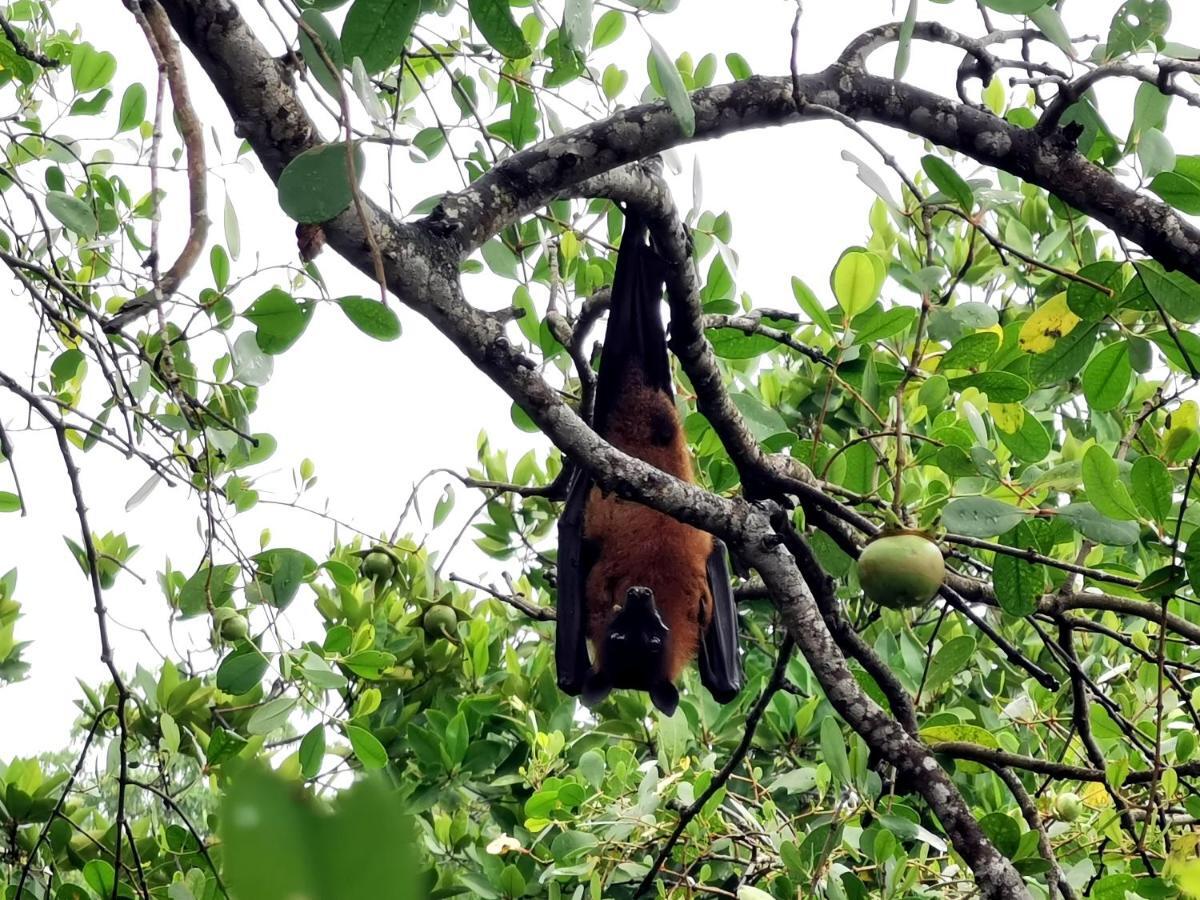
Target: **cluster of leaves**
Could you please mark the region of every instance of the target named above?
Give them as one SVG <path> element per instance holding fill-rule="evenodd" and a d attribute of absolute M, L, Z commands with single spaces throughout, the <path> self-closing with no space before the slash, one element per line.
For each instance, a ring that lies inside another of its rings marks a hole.
<path fill-rule="evenodd" d="M 284 269 L 281 284 L 243 260 L 240 214 L 228 196 L 204 284 L 137 335 L 99 336 L 96 322 L 148 288 L 125 257 L 145 253 L 158 198 L 117 164 L 122 151 L 143 162 L 153 139 L 146 88 L 134 82 L 112 110 L 117 57 L 57 29 L 42 2 L 17 0 L 5 16 L 63 71 L 47 72 L 0 39 L 0 85 L 11 108 L 0 188 L 15 208 L 0 223 L 0 247 L 31 285 L 40 331 L 36 389 L 62 411 L 69 446 L 86 453 L 114 446 L 154 470 L 128 509 L 168 477 L 192 485 L 209 522 L 201 564 L 158 578 L 172 617 L 209 626 L 211 660 L 168 659 L 117 684 L 83 686 L 81 755 L 0 761 L 0 872 L 9 896 L 219 898 L 431 896 L 627 896 L 650 869 L 647 852 L 710 785 L 768 680 L 782 635 L 767 601 L 744 602 L 747 690 L 719 708 L 689 674 L 679 713 L 662 718 L 640 696 L 619 692 L 588 716 L 556 689 L 552 657 L 554 483 L 562 460 L 533 451 L 512 463 L 482 435 L 469 480 L 494 484 L 471 523 L 481 552 L 520 571 L 503 589 L 466 589 L 416 537 L 338 543 L 324 558 L 261 538 L 257 553 L 242 552 L 225 528 L 270 489 L 259 474 L 278 441 L 253 429 L 253 414 L 274 366 L 331 302 L 369 338 L 398 339 L 400 319 L 380 301 L 331 292 L 315 262 Z M 877 192 L 864 241 L 832 261 L 828 288 L 792 279 L 795 307 L 763 310 L 738 289 L 732 217 L 696 206 L 689 218 L 709 335 L 738 409 L 764 448 L 803 461 L 830 493 L 868 517 L 940 531 L 953 567 L 997 604 L 990 618 L 1009 650 L 945 609 L 881 610 L 861 598 L 853 558 L 822 530 L 809 537 L 854 626 L 917 701 L 921 738 L 1095 767 L 1076 725 L 1084 715 L 1103 757 L 1104 781 L 1029 786 L 1069 883 L 1098 897 L 1195 895 L 1194 840 L 1171 822 L 1200 818 L 1200 803 L 1177 767 L 1196 761 L 1195 656 L 1198 516 L 1188 494 L 1200 444 L 1200 407 L 1186 395 L 1200 372 L 1200 285 L 1141 258 L 1056 197 L 1006 175 L 981 174 L 930 147 L 913 184 L 896 192 L 862 160 L 859 175 Z M 588 0 L 567 0 L 556 22 L 536 3 L 475 0 L 301 0 L 296 42 L 321 101 L 361 106 L 374 131 L 300 155 L 279 178 L 280 207 L 301 223 L 318 224 L 349 208 L 383 153 L 408 144 L 414 165 L 451 153 L 467 179 L 578 118 L 601 118 L 627 97 L 630 74 L 598 53 L 623 38 L 628 18 L 671 10 L 665 0 L 635 0 L 601 11 Z M 936 822 L 838 721 L 801 658 L 767 701 L 745 765 L 698 810 L 663 875 L 665 891 L 683 880 L 745 896 L 960 896 L 970 892 Z M 514 336 L 571 395 L 581 390 L 552 296 L 575 322 L 583 300 L 610 282 L 621 217 L 608 201 L 558 202 L 488 242 L 463 270 L 513 280 Z M 1089 92 L 1065 112 L 1088 158 L 1117 167 L 1184 212 L 1200 211 L 1200 157 L 1175 154 L 1164 132 L 1171 97 L 1152 84 L 1138 90 L 1129 136 L 1117 137 Z M 988 837 L 1040 891 L 1050 865 L 1002 779 L 982 764 L 944 759 Z M 1130 0 L 1092 51 L 1093 65 L 1148 52 L 1185 60 L 1187 49 L 1167 41 L 1168 4 Z M 687 93 L 718 78 L 717 56 L 672 56 L 652 38 L 641 99 L 665 98 L 687 134 L 695 125 Z M 681 408 L 703 486 L 734 493 L 739 476 L 681 374 Z M 22 678 L 14 570 L 0 580 L 0 681 Z M 118 589 L 139 537 L 90 534 L 101 590 Z M 994 14 L 1024 15 L 1074 57 L 1067 30 L 1047 0 L 985 0 Z M 1009 92 L 994 78 L 981 99 L 1015 126 L 1033 126 L 1042 110 L 1034 91 Z M 1089 708 L 1073 709 L 1071 691 L 1029 681 L 1011 656 L 1089 680 Z M 1058 591 L 1074 597 L 1074 671 L 1046 635 Z M 276 626 L 297 602 L 320 613 L 320 637 L 297 642 Z M 99 150 L 59 132 L 86 119 L 113 126 Z M 431 517 L 433 529 L 448 529 L 456 495 L 447 486 Z M 1113 798 L 1143 811 L 1141 837 L 1123 828 Z M 1148 603 L 1182 623 L 1166 634 L 1143 614 Z M 0 491 L 0 513 L 22 507 L 16 482 Z M 723 63 L 734 80 L 750 77 L 745 59 L 729 53 Z M 295 473 L 298 494 L 316 484 L 307 461 Z M 68 536 L 69 551 L 87 573 L 89 550 Z M 1155 768 L 1148 788 L 1131 789 L 1125 777 Z M 1134 848 L 1166 860 L 1152 873 Z M 882 704 L 879 686 L 855 672 Z"/>

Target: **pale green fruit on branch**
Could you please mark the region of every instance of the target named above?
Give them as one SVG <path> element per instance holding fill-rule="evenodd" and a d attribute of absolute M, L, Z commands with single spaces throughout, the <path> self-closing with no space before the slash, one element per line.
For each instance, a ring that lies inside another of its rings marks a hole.
<path fill-rule="evenodd" d="M 1072 822 L 1079 818 L 1084 809 L 1083 804 L 1079 796 L 1072 792 L 1064 792 L 1057 795 L 1054 802 L 1055 813 L 1060 820 L 1066 822 Z"/>
<path fill-rule="evenodd" d="M 375 551 L 368 554 L 364 559 L 362 565 L 362 573 L 367 577 L 378 580 L 385 580 L 391 578 L 395 571 L 395 566 L 392 560 L 386 553 Z"/>
<path fill-rule="evenodd" d="M 246 637 L 249 631 L 248 622 L 246 618 L 240 614 L 235 614 L 226 618 L 221 622 L 220 629 L 221 637 L 226 640 L 230 641 L 234 641 L 242 639 Z"/>
<path fill-rule="evenodd" d="M 445 605 L 434 605 L 427 610 L 423 617 L 423 626 L 427 634 L 433 637 L 443 637 L 450 638 L 454 637 L 457 616 L 453 608 Z"/>
<path fill-rule="evenodd" d="M 945 566 L 941 551 L 931 540 L 918 533 L 901 533 L 877 538 L 865 547 L 858 561 L 858 573 L 861 586 L 869 599 L 883 606 L 900 609 L 923 605 L 933 598 L 945 578 Z"/>

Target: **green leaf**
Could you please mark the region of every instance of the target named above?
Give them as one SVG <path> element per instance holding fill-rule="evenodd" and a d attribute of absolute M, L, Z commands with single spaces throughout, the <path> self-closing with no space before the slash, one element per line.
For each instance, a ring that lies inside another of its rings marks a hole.
<path fill-rule="evenodd" d="M 1187 581 L 1187 573 L 1183 567 L 1175 565 L 1165 565 L 1150 573 L 1138 584 L 1136 590 L 1143 595 L 1154 598 L 1159 598 L 1169 596 L 1181 588 Z"/>
<path fill-rule="evenodd" d="M 1133 463 L 1130 474 L 1134 500 L 1143 514 L 1159 523 L 1165 523 L 1171 515 L 1173 486 L 1169 472 L 1163 462 L 1152 456 L 1142 456 Z"/>
<path fill-rule="evenodd" d="M 966 668 L 976 649 L 976 640 L 969 635 L 960 635 L 943 644 L 934 655 L 930 663 L 923 690 L 931 695 L 952 679 L 954 675 Z"/>
<path fill-rule="evenodd" d="M 953 498 L 942 511 L 942 523 L 948 531 L 972 537 L 985 538 L 996 536 L 1009 531 L 1025 520 L 1027 514 L 1013 506 L 988 497 Z"/>
<path fill-rule="evenodd" d="M 269 665 L 268 659 L 259 649 L 249 642 L 245 642 L 223 660 L 218 668 L 216 676 L 216 684 L 221 691 L 235 696 L 244 694 L 259 684 Z"/>
<path fill-rule="evenodd" d="M 1149 188 L 1167 203 L 1177 209 L 1190 215 L 1200 214 L 1200 182 L 1174 171 L 1161 171 L 1150 181 Z"/>
<path fill-rule="evenodd" d="M 1137 518 L 1137 510 L 1123 482 L 1120 481 L 1117 463 L 1110 453 L 1097 445 L 1092 445 L 1084 455 L 1081 471 L 1084 487 L 1089 501 L 1102 514 L 1111 518 L 1121 520 L 1133 520 Z"/>
<path fill-rule="evenodd" d="M 1017 431 L 1011 434 L 999 428 L 995 429 L 1001 441 L 1019 460 L 1030 463 L 1041 462 L 1051 451 L 1051 439 L 1045 427 L 1032 413 L 1027 410 Z"/>
<path fill-rule="evenodd" d="M 835 297 L 849 319 L 867 309 L 878 297 L 886 275 L 883 264 L 876 255 L 865 250 L 848 250 L 839 260 L 833 272 L 831 281 Z"/>
<path fill-rule="evenodd" d="M 251 735 L 267 735 L 284 726 L 296 704 L 296 700 L 289 697 L 278 697 L 262 704 L 253 711 L 247 724 L 247 733 Z"/>
<path fill-rule="evenodd" d="M 837 719 L 832 716 L 825 716 L 821 724 L 820 733 L 820 743 L 823 759 L 837 783 L 848 786 L 852 784 L 852 776 L 844 739 Z"/>
<path fill-rule="evenodd" d="M 1135 264 L 1142 284 L 1151 297 L 1173 317 L 1183 322 L 1194 323 L 1200 320 L 1200 285 L 1182 272 L 1164 270 L 1160 264 L 1151 262 Z"/>
<path fill-rule="evenodd" d="M 1057 9 L 1052 5 L 1042 5 L 1029 12 L 1030 19 L 1063 53 L 1072 59 L 1076 58 L 1076 52 L 1068 32 Z"/>
<path fill-rule="evenodd" d="M 446 726 L 445 737 L 445 745 L 447 753 L 453 766 L 460 765 L 466 755 L 469 743 L 469 731 L 464 714 L 460 710 Z"/>
<path fill-rule="evenodd" d="M 219 244 L 215 244 L 210 251 L 210 266 L 217 289 L 222 292 L 228 284 L 230 273 L 230 261 L 225 249 Z"/>
<path fill-rule="evenodd" d="M 301 742 L 298 755 L 302 775 L 306 779 L 314 779 L 320 772 L 326 750 L 325 726 L 319 723 L 307 732 Z"/>
<path fill-rule="evenodd" d="M 469 0 L 469 9 L 471 18 L 489 44 L 502 54 L 511 59 L 521 59 L 532 55 L 532 50 L 521 29 L 514 20 L 508 0 Z"/>
<path fill-rule="evenodd" d="M 88 885 L 101 897 L 106 898 L 112 895 L 115 882 L 115 872 L 112 865 L 103 859 L 90 860 L 84 865 L 82 874 Z"/>
<path fill-rule="evenodd" d="M 98 115 L 104 111 L 112 97 L 112 92 L 108 88 L 104 88 L 88 99 L 81 98 L 76 100 L 72 105 L 69 114 L 73 116 L 93 116 Z"/>
<path fill-rule="evenodd" d="M 1170 141 L 1160 129 L 1151 127 L 1144 130 L 1137 143 L 1137 155 L 1145 178 L 1155 179 L 1160 175 L 1171 171 L 1177 163 L 1177 156 Z M 1200 201 L 1200 190 L 1197 190 L 1197 200 Z M 1153 180 L 1150 188 L 1154 190 Z"/>
<path fill-rule="evenodd" d="M 415 900 L 428 895 L 421 887 L 412 826 L 404 814 L 402 794 L 380 778 L 365 777 L 321 806 L 294 782 L 257 765 L 240 772 L 226 792 L 219 814 L 222 861 L 232 896 L 262 900 L 381 900 Z"/>
<path fill-rule="evenodd" d="M 922 159 L 922 167 L 931 180 L 941 192 L 945 194 L 968 212 L 973 208 L 975 202 L 973 192 L 968 183 L 942 158 L 928 153 Z"/>
<path fill-rule="evenodd" d="M 998 12 L 1013 15 L 1027 15 L 1044 5 L 1049 0 L 983 0 L 984 5 Z"/>
<path fill-rule="evenodd" d="M 1111 59 L 1137 50 L 1156 37 L 1162 37 L 1171 23 L 1171 9 L 1168 0 L 1127 0 L 1112 17 L 1105 52 L 1106 58 Z"/>
<path fill-rule="evenodd" d="M 98 51 L 89 44 L 81 43 L 73 47 L 71 57 L 71 71 L 72 85 L 77 93 L 84 94 L 99 90 L 110 82 L 117 68 L 117 62 L 114 55 L 106 51 Z"/>
<path fill-rule="evenodd" d="M 626 25 L 624 12 L 614 9 L 606 11 L 597 21 L 592 37 L 592 50 L 598 49 L 611 44 L 618 40 L 624 31 Z"/>
<path fill-rule="evenodd" d="M 1128 546 L 1137 543 L 1140 532 L 1137 522 L 1123 521 L 1116 521 L 1102 514 L 1091 503 L 1072 503 L 1056 510 L 1057 515 L 1085 537 L 1098 543 L 1116 546 Z"/>
<path fill-rule="evenodd" d="M 990 401 L 994 403 L 1018 403 L 1026 399 L 1031 394 L 1031 387 L 1027 381 L 1019 376 L 1009 372 L 996 370 L 978 373 L 954 378 L 949 380 L 950 389 L 960 392 L 969 387 L 973 387 L 987 394 Z"/>
<path fill-rule="evenodd" d="M 62 224 L 75 233 L 88 238 L 95 237 L 98 227 L 97 220 L 89 205 L 73 195 L 59 191 L 49 191 L 46 196 L 45 204 L 48 211 Z"/>
<path fill-rule="evenodd" d="M 401 335 L 401 325 L 395 312 L 381 302 L 362 297 L 343 297 L 336 301 L 348 318 L 364 333 L 380 341 L 393 341 Z"/>
<path fill-rule="evenodd" d="M 910 307 L 898 306 L 884 311 L 878 305 L 874 305 L 865 312 L 856 317 L 851 324 L 854 334 L 853 346 L 882 340 L 907 330 L 917 318 L 917 311 Z"/>
<path fill-rule="evenodd" d="M 0 491 L 0 512 L 12 512 L 21 510 L 21 503 L 18 495 L 10 492 Z"/>
<path fill-rule="evenodd" d="M 909 63 L 911 47 L 911 41 L 919 6 L 919 0 L 910 0 L 898 39 L 893 77 L 897 80 L 903 78 Z"/>
<path fill-rule="evenodd" d="M 991 331 L 983 331 L 967 335 L 956 341 L 943 356 L 939 365 L 939 373 L 949 369 L 973 369 L 987 362 L 999 348 L 1001 340 L 999 335 Z"/>
<path fill-rule="evenodd" d="M 277 185 L 278 197 L 281 209 L 290 217 L 299 222 L 318 223 L 329 221 L 348 208 L 353 201 L 354 192 L 348 172 L 346 147 L 345 143 L 337 142 L 323 145 L 306 151 L 295 157 L 280 174 Z M 364 172 L 365 160 L 359 145 L 354 148 L 355 174 L 360 181 Z"/>
<path fill-rule="evenodd" d="M 797 277 L 793 276 L 791 280 L 792 290 L 798 304 L 808 317 L 811 322 L 816 325 L 825 333 L 831 335 L 835 332 L 831 318 L 807 284 Z"/>
<path fill-rule="evenodd" d="M 752 76 L 753 72 L 747 60 L 740 53 L 728 53 L 725 58 L 726 65 L 735 81 L 747 80 Z"/>
<path fill-rule="evenodd" d="M 993 812 L 982 817 L 979 822 L 981 829 L 999 852 L 1010 859 L 1016 855 L 1020 847 L 1021 831 L 1013 817 L 1003 812 Z"/>
<path fill-rule="evenodd" d="M 291 347 L 304 332 L 311 318 L 311 307 L 307 310 L 295 301 L 291 295 L 279 288 L 272 288 L 260 296 L 242 315 L 256 326 L 255 338 L 259 348 L 265 353 L 272 354 L 282 353 Z"/>
<path fill-rule="evenodd" d="M 360 58 L 366 71 L 371 74 L 384 70 L 396 60 L 404 49 L 420 12 L 420 0 L 354 0 L 346 16 L 341 33 L 341 45 L 344 59 Z"/>
<path fill-rule="evenodd" d="M 358 725 L 346 725 L 346 732 L 355 755 L 367 770 L 382 768 L 387 764 L 387 753 L 381 742 L 368 730 Z"/>
<path fill-rule="evenodd" d="M 301 20 L 318 37 L 321 48 L 332 63 L 333 69 L 328 65 L 305 28 L 299 28 L 298 37 L 302 55 L 307 64 L 309 72 L 326 92 L 336 100 L 340 98 L 339 84 L 345 61 L 339 38 L 326 18 L 315 9 L 308 9 L 302 13 Z"/>
<path fill-rule="evenodd" d="M 1045 584 L 1044 570 L 1042 566 L 1002 552 L 996 552 L 993 564 L 993 584 L 998 603 L 1005 612 L 1015 616 L 1027 616 L 1035 612 Z M 1027 523 L 1023 523 L 1014 530 L 1015 538 L 1011 545 L 1026 549 L 1031 548 L 1034 539 Z"/>
<path fill-rule="evenodd" d="M 240 255 L 241 244 L 240 231 L 237 214 L 230 195 L 226 192 L 224 201 L 223 218 L 223 224 L 225 235 L 225 241 L 231 256 L 236 260 Z"/>
<path fill-rule="evenodd" d="M 1133 370 L 1129 360 L 1128 347 L 1126 342 L 1120 341 L 1105 348 L 1093 358 L 1084 371 L 1082 378 L 1083 392 L 1090 408 L 1095 411 L 1105 411 L 1116 409 L 1124 398 L 1128 390 Z"/>
<path fill-rule="evenodd" d="M 685 137 L 691 137 L 695 131 L 695 111 L 689 94 L 678 69 L 665 49 L 651 36 L 651 55 L 650 62 L 663 89 L 667 101 L 678 122 Z"/>
<path fill-rule="evenodd" d="M 1079 324 L 1068 333 L 1058 338 L 1052 347 L 1045 352 L 1034 356 L 1030 364 L 1030 375 L 1036 385 L 1046 385 L 1058 383 L 1070 379 L 1086 364 L 1095 346 L 1097 336 L 1101 326 L 1100 322 Z"/>
<path fill-rule="evenodd" d="M 121 101 L 117 131 L 119 133 L 136 128 L 144 121 L 147 103 L 147 95 L 145 87 L 139 83 L 133 83 L 125 91 Z"/>
<path fill-rule="evenodd" d="M 570 44 L 581 52 L 586 52 L 589 39 L 592 33 L 592 18 L 594 10 L 594 0 L 566 0 L 563 19 L 563 29 Z"/>
<path fill-rule="evenodd" d="M 708 329 L 707 335 L 717 357 L 728 359 L 750 359 L 770 352 L 781 346 L 773 340 L 763 335 L 753 334 L 748 335 L 735 328 Z"/>
<path fill-rule="evenodd" d="M 730 399 L 746 419 L 751 431 L 759 441 L 788 430 L 787 422 L 778 411 L 767 406 L 756 396 L 748 392 L 739 392 L 730 394 Z"/>
<path fill-rule="evenodd" d="M 289 548 L 274 548 L 255 555 L 251 559 L 259 567 L 257 576 L 270 586 L 270 592 L 265 601 L 280 609 L 286 608 L 294 598 L 300 584 L 315 574 L 318 568 L 315 560 L 303 552 Z"/>
<path fill-rule="evenodd" d="M 1123 286 L 1125 274 L 1121 263 L 1111 260 L 1104 260 L 1084 266 L 1078 273 L 1079 276 L 1107 288 L 1108 292 L 1102 291 L 1082 281 L 1073 280 L 1069 282 L 1067 290 L 1067 305 L 1071 311 L 1082 319 L 1090 321 L 1097 320 L 1111 313 Z"/>
<path fill-rule="evenodd" d="M 182 617 L 187 618 L 200 614 L 210 608 L 220 607 L 228 604 L 239 569 L 236 564 L 221 564 L 210 568 L 206 565 L 201 567 L 185 583 L 178 594 L 178 603 Z"/>
<path fill-rule="evenodd" d="M 999 749 L 999 743 L 992 732 L 982 727 L 962 724 L 928 726 L 919 730 L 919 735 L 922 740 L 934 747 L 940 743 L 965 742 L 975 744 L 990 749 Z"/>

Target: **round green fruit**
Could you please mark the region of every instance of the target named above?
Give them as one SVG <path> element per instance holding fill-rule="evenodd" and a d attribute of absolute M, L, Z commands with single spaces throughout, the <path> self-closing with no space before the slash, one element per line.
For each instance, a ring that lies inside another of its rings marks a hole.
<path fill-rule="evenodd" d="M 1060 820 L 1066 822 L 1073 822 L 1084 812 L 1083 804 L 1079 796 L 1072 792 L 1064 792 L 1057 795 L 1054 802 L 1055 813 Z"/>
<path fill-rule="evenodd" d="M 868 598 L 883 606 L 900 609 L 923 605 L 936 594 L 945 577 L 945 566 L 941 552 L 935 544 L 923 535 L 915 533 L 903 533 L 877 538 L 865 547 L 858 561 L 859 582 Z"/>
<path fill-rule="evenodd" d="M 450 637 L 454 635 L 457 618 L 454 608 L 444 605 L 434 605 L 425 612 L 422 622 L 426 633 L 432 637 Z"/>
<path fill-rule="evenodd" d="M 378 580 L 385 580 L 391 578 L 395 571 L 395 567 L 391 558 L 385 553 L 378 551 L 373 551 L 364 558 L 362 565 L 362 571 L 365 576 Z"/>
<path fill-rule="evenodd" d="M 230 641 L 235 641 L 245 638 L 248 634 L 249 628 L 247 619 L 240 614 L 235 614 L 223 620 L 220 626 L 220 632 L 223 639 Z"/>

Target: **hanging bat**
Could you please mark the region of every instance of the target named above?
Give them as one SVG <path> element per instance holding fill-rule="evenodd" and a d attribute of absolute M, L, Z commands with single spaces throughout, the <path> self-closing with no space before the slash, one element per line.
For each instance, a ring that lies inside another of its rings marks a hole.
<path fill-rule="evenodd" d="M 674 714 L 680 696 L 674 683 L 687 663 L 698 657 L 702 683 L 719 703 L 731 700 L 742 687 L 736 611 L 723 544 L 710 535 L 638 503 L 603 493 L 581 469 L 573 477 L 559 528 L 556 659 L 559 686 L 566 694 L 581 695 L 589 707 L 603 700 L 614 687 L 647 691 L 654 705 L 666 715 Z M 593 426 L 599 435 L 619 449 L 685 481 L 693 481 L 692 465 L 675 402 L 660 308 L 665 277 L 663 261 L 647 243 L 646 226 L 630 211 L 618 253 L 607 328 L 596 387 Z"/>

